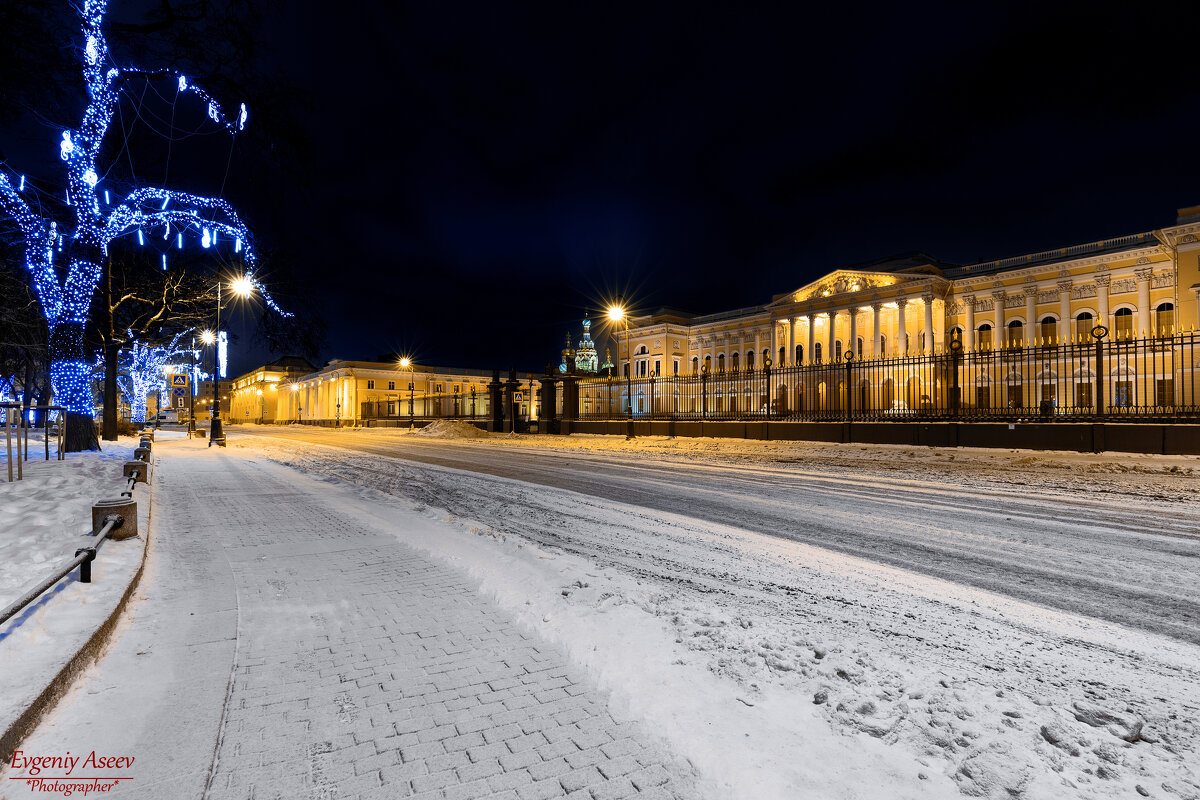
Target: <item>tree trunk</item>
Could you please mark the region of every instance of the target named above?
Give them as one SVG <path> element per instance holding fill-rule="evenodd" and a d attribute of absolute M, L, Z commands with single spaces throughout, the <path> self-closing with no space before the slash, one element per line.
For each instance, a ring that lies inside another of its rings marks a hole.
<path fill-rule="evenodd" d="M 65 424 L 65 452 L 75 452 L 100 449 L 94 417 L 94 402 L 91 384 L 91 370 L 85 358 L 83 324 L 63 322 L 55 326 L 50 333 L 51 373 L 56 402 L 67 409 Z"/>
<path fill-rule="evenodd" d="M 116 441 L 118 437 L 118 412 L 117 391 L 118 347 L 116 342 L 110 339 L 104 343 L 104 393 L 103 440 L 108 441 Z"/>
<path fill-rule="evenodd" d="M 111 291 L 112 271 L 110 257 L 105 265 L 104 300 L 108 318 L 105 322 L 104 337 L 103 437 L 105 441 L 118 441 L 118 432 L 117 381 L 118 357 L 118 348 L 115 339 L 113 303 Z"/>

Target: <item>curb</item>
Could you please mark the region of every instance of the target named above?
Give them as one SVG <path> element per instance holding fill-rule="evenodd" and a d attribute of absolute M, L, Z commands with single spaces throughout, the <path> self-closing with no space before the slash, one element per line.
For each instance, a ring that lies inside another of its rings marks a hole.
<path fill-rule="evenodd" d="M 24 712 L 19 715 L 0 735 L 0 764 L 10 763 L 14 752 L 23 739 L 27 737 L 70 689 L 79 674 L 98 659 L 102 651 L 111 639 L 113 633 L 142 577 L 150 544 L 150 527 L 153 490 L 147 492 L 144 513 L 142 503 L 138 505 L 139 530 L 144 531 L 141 559 L 128 584 L 111 611 L 75 654 L 68 659 Z"/>

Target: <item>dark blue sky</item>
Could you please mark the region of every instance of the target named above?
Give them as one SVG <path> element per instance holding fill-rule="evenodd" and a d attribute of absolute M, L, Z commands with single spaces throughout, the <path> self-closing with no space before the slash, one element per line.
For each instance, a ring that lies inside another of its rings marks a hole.
<path fill-rule="evenodd" d="M 1187 4 L 1132 7 L 1091 3 L 825 4 L 728 5 L 708 10 L 701 4 L 520 4 L 369 2 L 342 4 L 295 0 L 263 20 L 261 60 L 306 92 L 308 109 L 295 112 L 314 145 L 296 184 L 288 171 L 270 191 L 249 161 L 276 156 L 239 146 L 225 192 L 302 279 L 329 322 L 327 357 L 370 358 L 389 351 L 411 351 L 423 363 L 539 369 L 556 356 L 565 331 L 605 298 L 625 293 L 643 310 L 668 305 L 700 313 L 756 304 L 840 266 L 916 249 L 960 264 L 1073 244 L 1171 224 L 1176 207 L 1200 203 L 1200 163 L 1194 142 L 1200 126 L 1200 81 L 1195 80 L 1193 27 Z M 267 357 L 247 343 L 232 356 L 235 370 Z M 223 160 L 220 142 L 195 163 Z M 251 107 L 252 126 L 271 110 Z"/>

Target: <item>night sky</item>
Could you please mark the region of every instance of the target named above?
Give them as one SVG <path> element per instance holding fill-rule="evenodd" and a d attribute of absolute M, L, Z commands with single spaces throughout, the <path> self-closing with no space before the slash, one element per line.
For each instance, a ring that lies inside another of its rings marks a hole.
<path fill-rule="evenodd" d="M 427 364 L 538 369 L 557 357 L 565 332 L 609 298 L 625 297 L 643 312 L 665 305 L 701 314 L 761 303 L 838 267 L 916 249 L 955 263 L 969 263 L 1152 229 L 1173 223 L 1175 208 L 1200 203 L 1200 81 L 1196 80 L 1194 31 L 1181 4 L 1139 12 L 1087 4 L 960 3 L 936 10 L 911 4 L 790 4 L 788 11 L 694 4 L 346 3 L 297 0 L 262 33 L 265 56 L 307 94 L 311 108 L 297 113 L 314 145 L 301 182 L 270 193 L 232 173 L 226 195 L 243 209 L 265 245 L 282 251 L 322 309 L 330 330 L 323 358 L 366 358 L 400 350 Z M 234 371 L 269 356 L 248 346 L 233 354 Z"/>

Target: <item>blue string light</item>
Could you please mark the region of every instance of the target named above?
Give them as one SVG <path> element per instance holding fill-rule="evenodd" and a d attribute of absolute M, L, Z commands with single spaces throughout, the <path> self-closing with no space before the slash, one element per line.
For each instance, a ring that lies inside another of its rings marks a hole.
<path fill-rule="evenodd" d="M 174 336 L 168 345 L 145 345 L 135 340 L 132 346 L 124 355 L 123 368 L 129 380 L 129 390 L 125 393 L 129 400 L 132 422 L 145 422 L 147 397 L 162 381 L 165 366 L 174 358 L 190 354 L 195 361 L 198 353 L 179 346 L 180 340 L 187 334 L 192 333 L 190 329 Z M 129 330 L 128 335 L 133 340 L 133 332 Z"/>
<path fill-rule="evenodd" d="M 180 94 L 193 93 L 206 103 L 209 117 L 232 133 L 243 130 L 249 114 L 243 103 L 234 117 L 226 116 L 221 103 L 173 69 L 148 70 L 132 66 L 113 66 L 103 26 L 109 0 L 83 0 L 80 12 L 84 42 L 83 75 L 88 97 L 78 128 L 62 130 L 58 151 L 67 171 L 66 205 L 72 209 L 73 225 L 70 248 L 52 221 L 32 209 L 17 192 L 25 190 L 23 175 L 16 190 L 7 174 L 0 172 L 0 215 L 14 219 L 25 241 L 25 259 L 50 330 L 52 383 L 56 402 L 72 412 L 91 415 L 95 410 L 83 335 L 91 302 L 101 273 L 100 264 L 112 240 L 136 231 L 139 244 L 144 244 L 143 229 L 163 225 L 165 241 L 170 239 L 172 221 L 177 226 L 177 245 L 182 247 L 182 231 L 203 212 L 214 243 L 217 231 L 236 241 L 236 253 L 244 252 L 247 275 L 271 309 L 283 314 L 254 276 L 257 261 L 252 236 L 232 208 L 222 200 L 163 189 L 139 188 L 113 206 L 105 190 L 106 215 L 101 210 L 97 188 L 103 170 L 96 168 L 102 145 L 128 81 L 174 78 Z M 65 264 L 55 263 L 55 244 L 64 255 Z M 167 269 L 167 256 L 162 254 L 163 269 Z"/>

